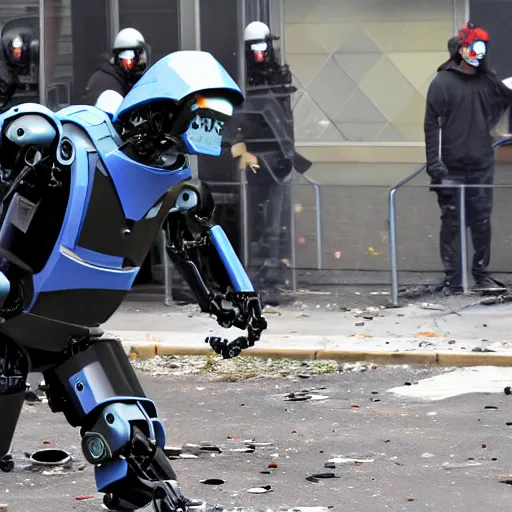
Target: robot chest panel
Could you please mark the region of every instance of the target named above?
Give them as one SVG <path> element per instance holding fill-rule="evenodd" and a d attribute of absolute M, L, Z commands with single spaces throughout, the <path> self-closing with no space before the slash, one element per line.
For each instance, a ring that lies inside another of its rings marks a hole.
<path fill-rule="evenodd" d="M 165 216 L 166 209 L 165 196 L 154 206 L 142 220 L 136 222 L 126 218 L 114 185 L 111 179 L 97 167 L 94 176 L 94 181 L 91 195 L 78 240 L 78 246 L 99 253 L 123 258 L 125 267 L 140 267 L 148 253 Z"/>

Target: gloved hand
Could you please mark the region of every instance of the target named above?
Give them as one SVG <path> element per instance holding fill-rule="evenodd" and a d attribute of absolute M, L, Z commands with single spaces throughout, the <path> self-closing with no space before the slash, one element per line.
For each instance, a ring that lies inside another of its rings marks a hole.
<path fill-rule="evenodd" d="M 433 183 L 440 184 L 444 178 L 448 177 L 448 170 L 442 161 L 438 159 L 438 161 L 431 165 L 427 166 L 427 173 L 431 178 Z"/>

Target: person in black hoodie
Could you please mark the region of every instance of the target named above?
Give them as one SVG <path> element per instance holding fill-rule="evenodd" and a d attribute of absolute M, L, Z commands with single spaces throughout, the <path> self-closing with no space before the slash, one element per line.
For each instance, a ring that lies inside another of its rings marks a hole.
<path fill-rule="evenodd" d="M 436 287 L 436 291 L 455 293 L 462 291 L 460 245 L 459 188 L 436 188 L 435 185 L 492 185 L 494 178 L 494 152 L 492 146 L 491 130 L 512 102 L 512 92 L 501 83 L 487 63 L 487 51 L 490 38 L 486 31 L 469 22 L 447 43 L 451 58 L 440 67 L 428 90 L 424 127 L 425 134 L 427 169 L 441 212 L 440 250 L 445 276 L 442 282 Z M 493 202 L 493 188 L 467 187 L 465 193 L 466 221 L 471 233 L 474 255 L 471 269 L 477 290 L 498 293 L 505 291 L 503 285 L 492 279 L 488 272 L 491 254 L 491 218 Z"/>
<path fill-rule="evenodd" d="M 111 58 L 106 62 L 92 75 L 87 84 L 85 93 L 82 103 L 89 105 L 95 105 L 98 98 L 105 90 L 112 90 L 124 97 L 147 69 L 149 64 L 148 49 L 143 36 L 140 32 L 132 28 L 128 28 L 120 31 L 115 39 Z"/>

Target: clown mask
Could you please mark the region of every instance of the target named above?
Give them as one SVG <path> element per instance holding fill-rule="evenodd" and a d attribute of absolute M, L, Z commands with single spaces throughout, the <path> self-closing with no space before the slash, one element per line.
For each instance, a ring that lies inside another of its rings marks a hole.
<path fill-rule="evenodd" d="M 465 62 L 474 67 L 479 67 L 487 52 L 487 47 L 486 42 L 480 40 L 476 40 L 470 45 L 461 49 L 461 55 Z"/>

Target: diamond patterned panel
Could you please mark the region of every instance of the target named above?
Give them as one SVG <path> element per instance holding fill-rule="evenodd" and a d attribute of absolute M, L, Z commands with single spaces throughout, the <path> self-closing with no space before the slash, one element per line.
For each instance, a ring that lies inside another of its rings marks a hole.
<path fill-rule="evenodd" d="M 358 27 L 351 35 L 338 49 L 337 53 L 349 53 L 353 52 L 357 53 L 361 52 L 366 53 L 371 52 L 375 52 L 380 53 L 381 49 L 373 39 L 366 33 L 362 27 Z"/>
<path fill-rule="evenodd" d="M 397 114 L 402 106 L 408 101 L 415 91 L 414 88 L 387 56 L 383 56 L 379 61 L 366 76 L 360 85 L 361 89 L 387 117 L 390 121 Z"/>
<path fill-rule="evenodd" d="M 327 54 L 312 55 L 296 54 L 291 54 L 287 56 L 287 62 L 296 80 L 300 83 L 303 88 L 307 88 L 312 80 L 324 66 L 329 57 Z"/>
<path fill-rule="evenodd" d="M 387 118 L 364 93 L 361 89 L 356 89 L 352 95 L 348 99 L 346 103 L 341 110 L 332 116 L 332 119 L 337 123 L 387 123 Z M 349 136 L 347 140 L 351 140 Z"/>
<path fill-rule="evenodd" d="M 296 140 L 331 142 L 342 142 L 344 139 L 332 122 L 323 111 L 306 92 L 300 98 L 297 103 L 294 110 L 295 124 L 295 132 Z"/>
<path fill-rule="evenodd" d="M 297 141 L 327 140 L 341 140 L 370 142 L 423 141 L 423 121 L 426 92 L 438 66 L 448 58 L 446 43 L 453 33 L 453 0 L 432 0 L 420 3 L 407 0 L 321 0 L 314 2 L 308 0 L 284 0 L 286 21 L 286 59 L 305 94 L 297 94 L 295 111 Z"/>
<path fill-rule="evenodd" d="M 310 83 L 306 89 L 316 103 L 324 110 L 328 116 L 332 116 L 336 112 L 340 110 L 357 87 L 357 86 L 350 78 L 337 64 L 335 60 L 330 58 L 316 76 Z"/>
<path fill-rule="evenodd" d="M 334 58 L 337 63 L 354 82 L 359 85 L 367 74 L 377 63 L 380 59 L 382 55 L 380 52 L 362 53 L 338 53 L 334 55 Z"/>

